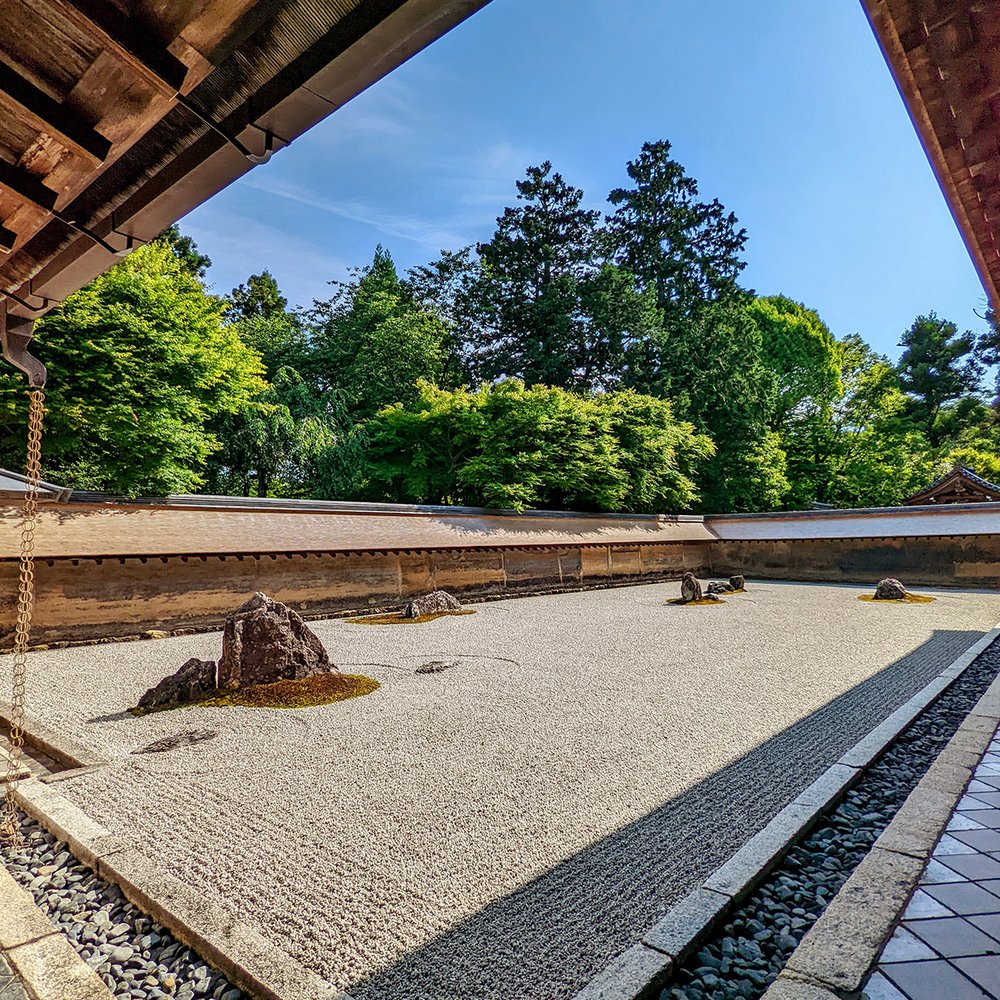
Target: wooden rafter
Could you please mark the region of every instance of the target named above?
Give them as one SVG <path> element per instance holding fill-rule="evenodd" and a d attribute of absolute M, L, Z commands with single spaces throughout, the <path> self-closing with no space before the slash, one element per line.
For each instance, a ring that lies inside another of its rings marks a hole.
<path fill-rule="evenodd" d="M 105 0 L 49 0 L 72 22 L 114 52 L 131 67 L 163 90 L 175 93 L 181 90 L 188 68 L 163 46 L 152 31 L 136 22 L 134 18 L 123 17 L 119 9 Z"/>
<path fill-rule="evenodd" d="M 95 165 L 105 161 L 111 147 L 110 141 L 84 123 L 77 114 L 63 106 L 5 64 L 0 61 L 0 100 L 10 106 L 38 129 L 52 136 L 69 149 L 87 159 Z"/>
<path fill-rule="evenodd" d="M 0 159 L 0 186 L 25 201 L 46 212 L 52 211 L 58 196 L 57 192 L 43 184 L 36 176 L 21 168 Z"/>

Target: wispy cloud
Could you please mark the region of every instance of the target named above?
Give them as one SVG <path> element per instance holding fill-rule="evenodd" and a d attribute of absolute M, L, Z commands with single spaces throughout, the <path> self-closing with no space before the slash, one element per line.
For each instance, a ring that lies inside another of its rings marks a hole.
<path fill-rule="evenodd" d="M 536 156 L 503 138 L 477 144 L 473 137 L 456 151 L 455 132 L 462 129 L 462 122 L 447 122 L 417 98 L 421 88 L 390 77 L 299 140 L 287 156 L 276 157 L 272 168 L 252 171 L 237 186 L 310 208 L 371 228 L 384 240 L 405 240 L 430 254 L 483 239 L 492 220 L 515 195 L 513 181 Z M 437 79 L 437 83 L 458 86 L 460 81 Z M 439 79 L 440 70 L 429 74 Z"/>
<path fill-rule="evenodd" d="M 314 208 L 338 217 L 370 226 L 389 237 L 409 240 L 432 252 L 461 243 L 463 237 L 453 230 L 441 228 L 431 220 L 383 210 L 372 204 L 358 200 L 336 201 L 286 181 L 272 181 L 252 178 L 244 181 L 244 186 L 271 196 L 285 199 L 307 207 Z"/>
<path fill-rule="evenodd" d="M 208 276 L 217 294 L 226 294 L 250 275 L 266 269 L 272 273 L 291 304 L 309 305 L 314 298 L 326 298 L 329 293 L 329 282 L 347 277 L 349 265 L 343 258 L 277 226 L 224 209 L 207 213 L 204 209 L 195 219 L 182 227 L 214 260 Z"/>

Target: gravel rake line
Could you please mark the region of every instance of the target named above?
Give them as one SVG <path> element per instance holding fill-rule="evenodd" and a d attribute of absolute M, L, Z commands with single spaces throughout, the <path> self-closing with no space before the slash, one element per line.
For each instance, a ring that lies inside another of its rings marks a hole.
<path fill-rule="evenodd" d="M 808 836 L 789 850 L 781 864 L 730 915 L 716 933 L 682 964 L 671 985 L 661 991 L 660 1000 L 758 1000 L 781 972 L 793 951 L 861 861 L 1000 671 L 1000 642 L 995 642 L 903 732 Z"/>
<path fill-rule="evenodd" d="M 94 970 L 115 996 L 132 1000 L 252 1000 L 249 996 L 201 960 L 198 955 L 126 899 L 120 888 L 100 877 L 76 859 L 64 844 L 22 813 L 22 831 L 26 845 L 22 850 L 0 845 L 0 859 L 17 882 L 30 892 L 35 902 Z"/>

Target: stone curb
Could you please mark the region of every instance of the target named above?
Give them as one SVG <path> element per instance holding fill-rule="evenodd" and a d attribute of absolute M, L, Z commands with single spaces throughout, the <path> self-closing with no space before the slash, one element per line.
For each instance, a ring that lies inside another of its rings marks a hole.
<path fill-rule="evenodd" d="M 860 990 L 893 930 L 954 810 L 1000 722 L 1000 677 L 996 679 L 960 726 L 866 856 L 792 954 L 784 970 L 762 1000 L 811 1000 L 844 994 L 854 995 Z"/>
<path fill-rule="evenodd" d="M 153 861 L 93 820 L 50 785 L 34 777 L 14 786 L 18 805 L 57 838 L 66 842 L 76 858 L 96 871 L 102 877 L 119 886 L 130 901 L 169 930 L 180 941 L 195 950 L 205 961 L 225 974 L 231 982 L 260 1000 L 352 1000 L 350 995 L 332 986 L 257 932 L 244 926 L 221 904 L 160 869 Z"/>
<path fill-rule="evenodd" d="M 33 716 L 25 712 L 24 719 L 25 743 L 41 751 L 61 764 L 69 770 L 53 775 L 51 779 L 74 776 L 107 764 L 107 759 L 100 756 L 93 751 L 72 739 L 57 733 Z M 8 729 L 11 721 L 11 707 L 8 702 L 0 701 L 0 723 Z"/>
<path fill-rule="evenodd" d="M 672 972 L 734 905 L 755 889 L 789 849 L 921 712 L 948 688 L 1000 635 L 1000 622 L 836 761 L 697 888 L 675 905 L 641 936 L 639 944 L 627 950 L 591 979 L 572 1000 L 643 1000 L 665 984 Z M 967 741 L 981 735 L 970 721 L 975 714 L 988 715 L 994 704 L 1000 716 L 1000 679 L 996 680 L 941 755 L 947 766 L 966 766 L 969 776 L 974 762 Z M 766 1000 L 826 1000 L 833 988 L 819 980 L 808 982 L 782 974 L 771 989 L 781 984 L 773 997 L 769 990 Z M 909 851 L 917 849 L 921 835 L 912 810 L 906 825 L 897 826 L 898 844 L 907 844 L 906 854 L 879 845 L 879 853 L 903 859 L 914 861 Z M 816 931 L 833 905 L 833 901 L 798 948 Z M 639 982 L 642 969 L 650 970 L 646 982 Z M 641 949 L 657 952 L 657 956 L 643 956 Z M 914 882 L 923 868 L 923 862 L 918 863 Z M 927 787 L 942 779 L 941 770 Z M 989 743 L 989 736 L 984 736 L 983 748 Z M 794 992 L 800 986 L 808 992 Z"/>
<path fill-rule="evenodd" d="M 30 894 L 17 883 L 4 867 L 0 864 L 0 952 L 21 980 L 31 1000 L 112 1000 L 112 995 L 98 975 L 78 954 L 65 936 L 36 906 Z"/>

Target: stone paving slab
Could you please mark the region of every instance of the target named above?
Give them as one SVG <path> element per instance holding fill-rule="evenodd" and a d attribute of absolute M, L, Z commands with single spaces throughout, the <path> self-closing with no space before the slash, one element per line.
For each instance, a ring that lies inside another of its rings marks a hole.
<path fill-rule="evenodd" d="M 83 961 L 67 939 L 36 906 L 30 894 L 16 883 L 4 867 L 0 864 L 0 1000 L 112 1000 L 112 995 L 93 969 Z"/>
<path fill-rule="evenodd" d="M 1000 729 L 985 752 L 922 874 L 917 889 L 896 930 L 882 952 L 876 970 L 864 990 L 870 1000 L 996 1000 L 1000 997 L 1000 772 Z"/>
<path fill-rule="evenodd" d="M 28 1000 L 22 982 L 5 958 L 0 953 L 0 1000 Z"/>
<path fill-rule="evenodd" d="M 576 992 L 750 839 L 865 734 L 902 706 L 1000 617 L 997 594 L 936 591 L 936 603 L 888 608 L 858 602 L 858 587 L 752 583 L 750 590 L 715 607 L 666 608 L 676 584 L 502 601 L 480 606 L 473 616 L 386 628 L 331 621 L 313 626 L 343 669 L 376 677 L 383 687 L 365 698 L 304 711 L 194 708 L 136 719 L 125 712 L 143 690 L 191 656 L 217 657 L 219 634 L 33 653 L 29 665 L 31 710 L 47 725 L 106 756 L 107 767 L 59 782 L 59 794 L 167 873 L 197 889 L 357 1000 L 559 999 Z M 150 742 L 192 727 L 215 729 L 218 738 L 167 753 L 134 755 Z M 415 675 L 420 662 L 454 658 L 459 666 L 441 674 Z"/>

